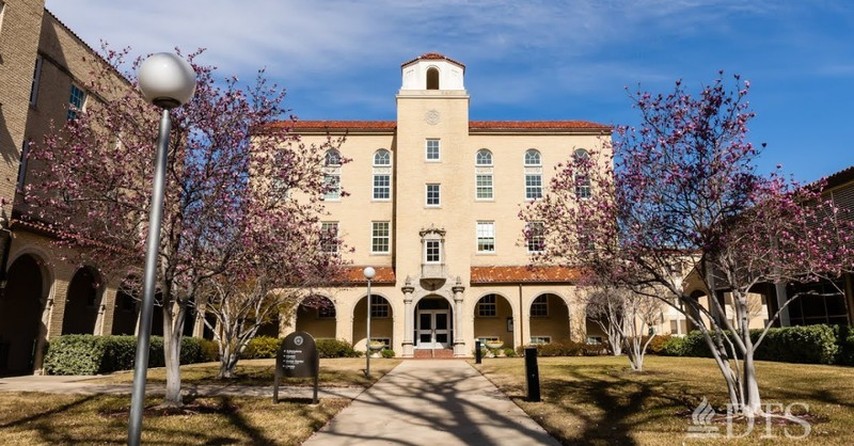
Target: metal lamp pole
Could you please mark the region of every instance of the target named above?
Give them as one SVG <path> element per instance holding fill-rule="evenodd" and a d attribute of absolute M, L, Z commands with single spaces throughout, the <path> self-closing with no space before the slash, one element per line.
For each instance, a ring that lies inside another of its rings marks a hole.
<path fill-rule="evenodd" d="M 371 349 L 370 345 L 371 333 L 371 292 L 371 281 L 375 274 L 375 269 L 371 266 L 364 268 L 363 273 L 364 276 L 367 280 L 367 314 L 366 337 L 366 364 L 365 375 L 370 378 L 370 365 Z"/>
<path fill-rule="evenodd" d="M 138 76 L 140 89 L 146 100 L 163 109 L 160 123 L 152 197 L 150 207 L 143 289 L 143 297 L 138 335 L 128 433 L 128 445 L 136 446 L 140 444 L 143 411 L 144 407 L 146 376 L 150 345 L 151 325 L 157 274 L 156 270 L 159 247 L 166 173 L 167 157 L 171 124 L 169 110 L 186 103 L 193 95 L 195 88 L 195 73 L 191 66 L 177 55 L 169 53 L 158 53 L 151 56 L 140 65 Z"/>

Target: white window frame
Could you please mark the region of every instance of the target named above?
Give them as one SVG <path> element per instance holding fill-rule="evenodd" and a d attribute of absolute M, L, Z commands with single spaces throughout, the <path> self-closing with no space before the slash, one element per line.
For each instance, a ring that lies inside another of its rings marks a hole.
<path fill-rule="evenodd" d="M 493 318 L 497 317 L 497 296 L 494 294 L 489 294 L 484 296 L 478 301 L 476 313 L 478 318 Z"/>
<path fill-rule="evenodd" d="M 487 149 L 483 148 L 476 152 L 476 166 L 493 166 L 493 155 L 491 151 Z M 481 154 L 484 154 L 484 157 L 488 157 L 488 162 L 482 162 Z"/>
<path fill-rule="evenodd" d="M 433 208 L 440 207 L 441 205 L 441 183 L 427 183 L 425 186 L 425 206 Z M 435 196 L 436 202 L 431 204 L 431 188 L 435 188 Z"/>
<path fill-rule="evenodd" d="M 339 249 L 339 245 L 338 240 L 340 227 L 338 221 L 325 221 L 321 223 L 321 231 L 324 237 L 326 237 L 328 232 L 330 233 L 334 231 L 334 242 L 321 242 L 321 251 L 327 253 L 338 253 Z"/>
<path fill-rule="evenodd" d="M 494 254 L 496 251 L 496 240 L 495 221 L 477 221 L 476 226 L 476 252 L 479 254 Z"/>
<path fill-rule="evenodd" d="M 73 82 L 69 93 L 68 108 L 66 116 L 67 120 L 72 120 L 76 118 L 78 112 L 82 112 L 85 111 L 87 96 L 86 91 Z M 79 98 L 79 104 L 75 100 L 75 98 Z"/>
<path fill-rule="evenodd" d="M 442 247 L 441 240 L 437 239 L 429 239 L 424 241 L 424 264 L 442 264 Z M 431 253 L 435 252 L 436 259 L 431 261 Z"/>
<path fill-rule="evenodd" d="M 34 65 L 34 69 L 30 95 L 29 100 L 29 104 L 34 107 L 37 105 L 38 99 L 40 80 L 42 69 L 43 62 L 43 58 L 41 55 L 37 55 L 36 60 Z"/>
<path fill-rule="evenodd" d="M 391 152 L 386 149 L 378 149 L 374 154 L 372 162 L 374 166 L 391 166 Z M 381 154 L 385 155 L 382 159 L 378 160 Z"/>
<path fill-rule="evenodd" d="M 532 201 L 543 198 L 543 181 L 542 174 L 537 174 L 525 173 L 525 200 Z M 528 180 L 536 178 L 539 184 L 533 184 Z"/>
<path fill-rule="evenodd" d="M 575 193 L 578 200 L 586 200 L 591 198 L 591 181 L 589 175 L 576 175 L 574 179 L 575 185 Z M 573 156 L 574 159 L 589 159 L 589 152 L 583 148 L 579 148 L 574 151 Z"/>
<path fill-rule="evenodd" d="M 391 198 L 391 174 L 374 174 L 372 181 L 372 200 L 379 201 L 389 201 Z M 378 185 L 377 181 L 382 178 L 385 178 L 385 184 Z"/>
<path fill-rule="evenodd" d="M 545 239 L 545 224 L 541 221 L 533 221 L 526 224 L 528 233 L 526 237 L 526 245 L 528 253 L 536 253 L 544 251 Z M 535 244 L 539 238 L 539 245 Z"/>
<path fill-rule="evenodd" d="M 524 166 L 542 166 L 542 155 L 539 150 L 533 148 L 529 148 L 531 149 L 526 150 L 523 161 L 524 161 Z M 529 162 L 529 154 L 536 157 L 536 162 Z"/>
<path fill-rule="evenodd" d="M 530 308 L 530 317 L 545 318 L 549 317 L 549 307 L 548 303 L 549 299 L 547 294 L 543 294 L 536 297 L 532 302 Z M 539 308 L 544 309 L 544 311 L 540 310 L 534 310 L 535 306 Z"/>
<path fill-rule="evenodd" d="M 530 339 L 530 344 L 535 345 L 541 345 L 550 344 L 551 342 L 551 336 L 536 336 L 532 335 Z"/>
<path fill-rule="evenodd" d="M 390 252 L 391 226 L 389 221 L 373 221 L 371 227 L 371 254 L 387 254 Z M 378 245 L 382 245 L 384 242 L 385 250 L 378 250 L 376 249 Z M 385 227 L 385 234 L 378 234 L 378 230 L 382 230 L 383 224 Z"/>
<path fill-rule="evenodd" d="M 390 304 L 385 298 L 379 295 L 372 294 L 369 298 L 371 317 L 374 318 L 389 318 L 391 314 Z"/>
<path fill-rule="evenodd" d="M 441 162 L 441 144 L 440 139 L 436 138 L 427 138 L 425 141 L 425 161 L 430 162 Z M 431 157 L 434 151 L 435 148 L 435 158 Z M 435 142 L 435 146 L 431 144 Z"/>
<path fill-rule="evenodd" d="M 494 181 L 492 174 L 479 173 L 475 175 L 476 189 L 476 200 L 483 201 L 487 201 L 494 200 Z M 481 182 L 482 179 L 487 181 Z"/>
<path fill-rule="evenodd" d="M 324 185 L 333 184 L 335 185 L 335 187 L 325 192 L 323 198 L 324 201 L 339 201 L 341 197 L 341 185 L 340 174 L 326 173 L 324 176 Z"/>

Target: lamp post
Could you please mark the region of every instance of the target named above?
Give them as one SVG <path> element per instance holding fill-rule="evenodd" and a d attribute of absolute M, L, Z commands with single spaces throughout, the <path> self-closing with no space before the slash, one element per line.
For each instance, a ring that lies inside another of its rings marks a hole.
<path fill-rule="evenodd" d="M 365 374 L 368 378 L 370 375 L 370 363 L 371 349 L 370 345 L 371 331 L 371 282 L 376 273 L 373 267 L 369 266 L 363 269 L 363 274 L 367 281 L 367 313 L 366 336 L 366 365 Z"/>
<path fill-rule="evenodd" d="M 128 445 L 136 446 L 140 444 L 142 417 L 145 396 L 146 376 L 150 345 L 151 324 L 156 283 L 156 272 L 159 247 L 169 139 L 171 124 L 169 111 L 187 102 L 195 91 L 196 75 L 191 65 L 175 54 L 167 53 L 157 53 L 152 55 L 141 64 L 138 70 L 139 87 L 146 100 L 163 109 L 160 124 L 156 155 L 156 163 L 150 208 L 144 276 L 143 295 L 136 355 L 128 433 Z"/>

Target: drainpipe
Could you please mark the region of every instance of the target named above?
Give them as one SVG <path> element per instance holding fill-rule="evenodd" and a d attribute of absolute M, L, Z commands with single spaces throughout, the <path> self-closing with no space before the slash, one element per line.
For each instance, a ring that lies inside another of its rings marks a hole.
<path fill-rule="evenodd" d="M 520 339 L 520 345 L 525 345 L 524 340 L 524 326 L 523 307 L 522 285 L 521 281 L 518 285 L 519 312 L 519 319 L 520 319 L 516 325 L 519 327 Z"/>

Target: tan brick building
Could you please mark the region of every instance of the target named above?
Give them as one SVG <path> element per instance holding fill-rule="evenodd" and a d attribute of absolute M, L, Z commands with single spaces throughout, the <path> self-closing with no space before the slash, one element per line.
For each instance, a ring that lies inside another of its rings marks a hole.
<path fill-rule="evenodd" d="M 365 279 L 361 277 L 362 267 L 373 266 L 378 272 L 373 284 L 371 339 L 384 342 L 404 357 L 416 356 L 421 349 L 436 354 L 471 356 L 476 339 L 502 341 L 507 348 L 535 342 L 584 341 L 588 335 L 602 336 L 586 319 L 584 307 L 576 292 L 573 271 L 561 268 L 529 269 L 530 253 L 539 249 L 524 239 L 526 224 L 535 229 L 539 222 L 522 222 L 517 215 L 524 203 L 542 196 L 556 165 L 589 150 L 600 150 L 610 137 L 610 127 L 586 121 L 474 121 L 469 119 L 469 96 L 464 86 L 465 65 L 439 54 L 428 53 L 402 65 L 402 85 L 397 96 L 397 121 L 298 121 L 295 131 L 307 142 L 322 142 L 328 134 L 347 135 L 339 153 L 328 153 L 326 178 L 347 193 L 327 195 L 325 225 L 339 234 L 345 245 L 355 250 L 345 255 L 355 265 L 349 273 L 353 287 L 330 287 L 322 292 L 335 310 L 301 308 L 284 326 L 353 342 L 359 349 L 365 346 L 367 313 Z M 340 166 L 338 157 L 352 160 Z"/>
<path fill-rule="evenodd" d="M 27 175 L 34 167 L 26 163 L 28 144 L 39 144 L 52 125 L 59 127 L 75 113 L 74 108 L 85 109 L 89 101 L 99 99 L 84 89 L 94 68 L 105 63 L 101 57 L 44 7 L 44 0 L 0 0 L 0 155 L 0 196 L 4 201 L 0 215 L 0 374 L 31 373 L 40 369 L 46 340 L 62 334 L 108 334 L 115 333 L 134 334 L 136 327 L 137 313 L 134 301 L 126 296 L 116 297 L 116 285 L 122 277 L 107 277 L 94 265 L 80 265 L 64 260 L 71 257 L 53 244 L 54 234 L 37 222 L 21 220 L 20 211 L 24 205 L 18 191 L 27 183 Z M 129 85 L 117 72 L 115 81 Z"/>

